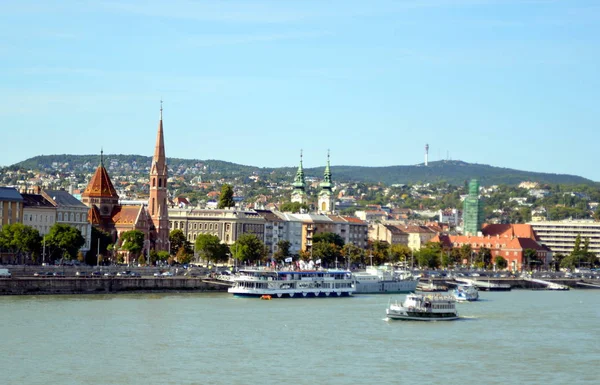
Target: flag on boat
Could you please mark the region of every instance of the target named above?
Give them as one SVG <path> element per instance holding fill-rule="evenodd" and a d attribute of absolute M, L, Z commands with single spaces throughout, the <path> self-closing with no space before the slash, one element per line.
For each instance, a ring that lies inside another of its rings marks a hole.
<path fill-rule="evenodd" d="M 317 264 L 321 264 L 321 259 L 318 259 L 314 262 Z"/>
<path fill-rule="evenodd" d="M 289 257 L 284 260 L 286 262 L 292 262 L 292 257 Z"/>

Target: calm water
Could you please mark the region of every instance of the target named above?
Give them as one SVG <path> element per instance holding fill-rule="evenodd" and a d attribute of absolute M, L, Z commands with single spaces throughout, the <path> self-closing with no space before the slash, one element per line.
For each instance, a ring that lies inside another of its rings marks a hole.
<path fill-rule="evenodd" d="M 0 384 L 281 384 L 371 384 L 375 383 L 430 384 L 600 384 L 600 291 L 572 291 L 568 292 L 516 291 L 501 293 L 481 293 L 482 302 L 457 305 L 463 321 L 429 323 L 386 321 L 384 315 L 389 296 L 365 295 L 352 298 L 286 299 L 262 300 L 234 298 L 226 294 L 43 296 L 0 297 Z"/>

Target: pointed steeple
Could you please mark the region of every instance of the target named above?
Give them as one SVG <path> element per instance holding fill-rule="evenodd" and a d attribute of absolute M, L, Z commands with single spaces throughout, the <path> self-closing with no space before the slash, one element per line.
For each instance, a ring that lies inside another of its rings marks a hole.
<path fill-rule="evenodd" d="M 158 128 L 154 154 L 152 162 L 152 168 L 151 172 L 166 173 L 166 161 L 164 145 L 163 122 L 163 114 L 162 99 L 161 101 L 160 112 Z"/>
<path fill-rule="evenodd" d="M 330 168 L 330 154 L 328 149 L 327 158 L 327 162 L 326 167 L 324 173 L 324 177 L 323 182 L 319 183 L 322 188 L 326 188 L 331 189 L 332 185 L 332 176 Z"/>
<path fill-rule="evenodd" d="M 296 173 L 296 175 L 293 183 L 294 189 L 301 189 L 303 192 L 305 188 L 305 177 L 303 169 L 302 159 L 303 155 L 302 156 L 302 151 L 301 149 L 300 156 L 300 163 Z"/>

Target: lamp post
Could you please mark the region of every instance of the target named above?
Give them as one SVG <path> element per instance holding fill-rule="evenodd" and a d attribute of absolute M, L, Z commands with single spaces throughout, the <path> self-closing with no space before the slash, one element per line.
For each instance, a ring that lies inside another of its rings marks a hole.
<path fill-rule="evenodd" d="M 146 251 L 147 262 L 147 266 L 150 266 L 150 240 L 146 239 L 143 243 L 144 244 L 144 248 Z"/>

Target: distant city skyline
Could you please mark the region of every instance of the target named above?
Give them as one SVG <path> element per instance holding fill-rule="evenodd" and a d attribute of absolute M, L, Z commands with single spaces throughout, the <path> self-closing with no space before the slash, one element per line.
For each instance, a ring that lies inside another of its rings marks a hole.
<path fill-rule="evenodd" d="M 22 1 L 8 1 L 0 15 L 0 112 L 3 149 L 0 155 L 0 165 L 7 166 L 38 155 L 80 154 L 131 154 L 152 156 L 161 98 L 164 102 L 164 132 L 167 157 L 220 160 L 261 167 L 297 167 L 302 148 L 304 167 L 324 167 L 331 148 L 331 165 L 382 166 L 423 164 L 425 143 L 429 145 L 429 163 L 447 158 L 520 170 L 579 175 L 600 182 L 600 172 L 591 159 L 600 138 L 597 105 L 600 98 L 600 78 L 596 72 L 600 57 L 600 7 L 596 1 L 475 0 L 337 1 L 171 1 L 52 1 Z"/>

